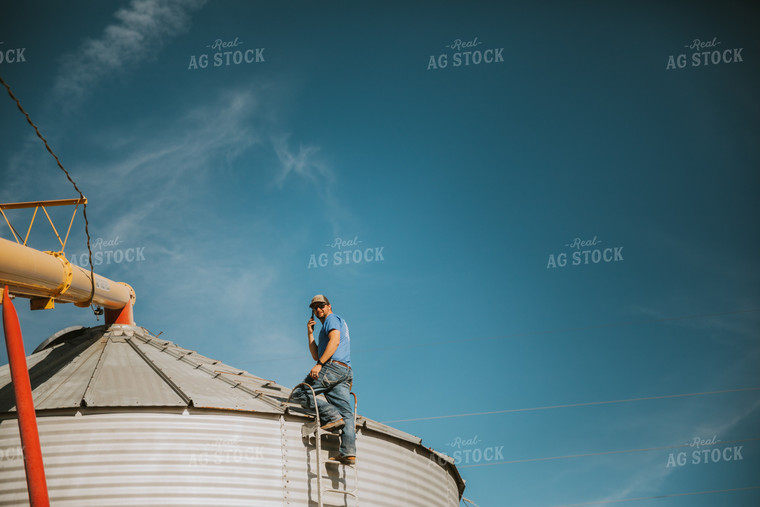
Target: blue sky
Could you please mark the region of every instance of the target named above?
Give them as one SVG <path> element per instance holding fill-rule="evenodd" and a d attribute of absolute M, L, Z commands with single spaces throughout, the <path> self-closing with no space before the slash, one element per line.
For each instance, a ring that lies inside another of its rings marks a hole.
<path fill-rule="evenodd" d="M 479 505 L 597 505 L 601 502 L 659 506 L 756 505 L 760 498 L 759 297 L 758 113 L 757 9 L 744 2 L 503 2 L 375 3 L 145 1 L 3 5 L 0 18 L 1 72 L 87 197 L 91 233 L 102 259 L 95 272 L 136 288 L 136 323 L 179 344 L 286 385 L 295 385 L 311 366 L 304 332 L 311 295 L 324 292 L 351 326 L 355 384 L 362 414 L 422 437 L 425 444 L 457 457 L 468 497 Z M 8 97 L 0 101 L 0 203 L 76 197 L 75 192 Z M 27 351 L 64 326 L 98 324 L 91 312 L 63 304 L 48 312 L 31 312 L 17 299 Z M 732 461 L 692 463 L 692 452 L 739 446 L 743 451 Z M 86 251 L 80 210 L 66 252 L 70 258 Z M 55 249 L 55 240 L 41 222 L 33 230 L 32 247 Z M 671 452 L 690 455 L 684 466 L 667 466 Z M 479 51 L 480 64 L 465 65 L 465 51 Z M 685 68 L 668 68 L 669 57 L 683 54 Z M 135 261 L 114 262 L 131 248 Z M 7 61 L 18 47 L 25 61 Z M 696 448 L 693 439 L 716 441 Z"/>

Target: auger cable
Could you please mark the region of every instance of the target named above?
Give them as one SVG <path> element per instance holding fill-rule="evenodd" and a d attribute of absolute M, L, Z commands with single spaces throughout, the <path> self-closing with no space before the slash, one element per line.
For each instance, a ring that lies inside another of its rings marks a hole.
<path fill-rule="evenodd" d="M 58 166 L 64 173 L 69 182 L 71 183 L 81 199 L 85 200 L 85 197 L 67 170 L 63 166 L 58 156 L 53 151 L 48 142 L 43 136 L 36 125 L 31 119 L 29 115 L 22 106 L 19 100 L 13 93 L 10 87 L 0 75 L 0 82 L 6 88 L 7 92 L 11 98 L 16 104 L 18 108 L 35 131 L 37 136 L 42 140 L 47 150 L 53 157 L 56 161 Z M 85 201 L 83 204 L 83 215 L 85 223 L 85 230 L 87 241 L 88 257 L 90 268 L 91 291 L 90 298 L 87 304 L 91 305 L 94 298 L 95 288 L 94 271 L 92 261 L 92 254 L 90 241 L 89 226 L 87 215 L 87 205 Z"/>

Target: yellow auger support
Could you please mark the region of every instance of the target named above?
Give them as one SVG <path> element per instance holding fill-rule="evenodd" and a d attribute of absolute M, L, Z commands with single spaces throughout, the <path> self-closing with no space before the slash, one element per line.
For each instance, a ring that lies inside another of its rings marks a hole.
<path fill-rule="evenodd" d="M 134 290 L 128 284 L 112 281 L 95 273 L 95 291 L 92 295 L 92 284 L 89 270 L 70 264 L 63 254 L 57 253 L 42 252 L 0 237 L 0 285 L 7 285 L 11 294 L 32 299 L 52 300 L 63 303 L 71 303 L 84 307 L 94 304 L 113 310 L 121 309 L 128 305 L 134 304 L 135 298 Z M 49 303 L 39 301 L 31 304 L 41 308 L 49 307 Z"/>
<path fill-rule="evenodd" d="M 83 197 L 81 198 L 40 201 L 0 204 L 0 214 L 5 220 L 17 242 L 26 245 L 34 223 L 38 209 L 42 209 L 46 216 L 53 230 L 61 245 L 61 251 L 65 250 L 66 243 L 68 239 L 79 204 L 86 205 L 87 199 Z M 75 207 L 64 239 L 62 240 L 50 216 L 47 211 L 46 207 L 68 206 L 73 204 Z M 12 225 L 4 210 L 26 209 L 35 208 L 25 237 L 23 243 L 21 242 L 20 235 Z"/>

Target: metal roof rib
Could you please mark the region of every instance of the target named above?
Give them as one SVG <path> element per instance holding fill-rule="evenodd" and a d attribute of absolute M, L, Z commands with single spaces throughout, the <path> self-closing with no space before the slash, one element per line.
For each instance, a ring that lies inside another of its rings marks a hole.
<path fill-rule="evenodd" d="M 239 382 L 228 379 L 220 372 L 208 367 L 212 361 L 196 353 L 189 354 L 187 350 L 165 342 L 160 343 L 137 331 L 131 338 L 133 347 L 141 352 L 142 357 L 163 373 L 164 378 L 168 378 L 171 382 L 178 386 L 187 398 L 191 399 L 194 407 L 203 408 L 214 408 L 240 410 L 248 410 L 258 412 L 282 413 L 282 408 L 277 407 L 278 403 L 258 395 L 252 395 L 249 390 L 238 387 Z M 226 385 L 229 389 L 220 389 L 220 385 Z M 224 384 L 220 384 L 220 379 Z"/>
<path fill-rule="evenodd" d="M 99 344 L 101 345 L 97 359 L 94 367 L 88 379 L 87 384 L 83 393 L 82 394 L 79 405 L 85 408 L 88 404 L 86 401 L 93 385 L 94 378 L 101 367 L 103 355 L 108 341 L 107 339 L 101 339 Z M 94 347 L 93 350 L 94 353 Z"/>
<path fill-rule="evenodd" d="M 193 406 L 193 402 L 191 398 L 186 395 L 171 379 L 136 346 L 130 338 L 126 338 L 126 341 L 138 355 L 139 357 L 143 359 L 170 388 L 174 390 L 177 395 L 189 406 Z"/>
<path fill-rule="evenodd" d="M 65 404 L 72 407 L 81 407 L 92 377 L 94 369 L 99 361 L 106 343 L 102 338 L 95 341 L 75 357 L 57 373 L 56 377 L 65 378 L 66 382 L 49 381 L 41 384 L 34 392 L 35 405 L 39 409 L 55 407 Z"/>
<path fill-rule="evenodd" d="M 137 406 L 187 406 L 187 397 L 180 396 L 177 392 L 152 365 L 135 352 L 123 336 L 106 335 L 107 341 L 100 361 L 94 373 L 84 401 L 88 407 L 99 406 L 120 407 Z"/>
<path fill-rule="evenodd" d="M 238 389 L 257 400 L 264 402 L 277 413 L 281 413 L 285 410 L 283 403 L 258 390 L 250 388 L 240 380 L 228 378 L 225 374 L 235 372 L 234 375 L 261 382 L 258 387 L 269 386 L 274 382 L 251 375 L 246 372 L 188 350 L 177 346 L 169 342 L 156 343 L 158 340 L 137 332 L 134 337 L 139 338 L 144 344 L 149 345 L 162 353 L 167 354 L 176 360 L 192 366 L 193 370 L 203 372 L 212 380 L 219 380 L 227 384 L 234 389 Z M 270 408 L 265 410 L 261 408 L 257 411 L 272 412 Z M 143 354 L 148 361 L 148 353 Z M 214 365 L 215 368 L 209 368 L 209 364 Z M 135 344 L 136 350 L 142 350 Z"/>

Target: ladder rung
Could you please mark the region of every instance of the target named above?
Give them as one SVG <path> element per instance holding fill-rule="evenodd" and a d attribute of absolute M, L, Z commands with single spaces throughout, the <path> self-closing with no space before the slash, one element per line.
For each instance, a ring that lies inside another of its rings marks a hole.
<path fill-rule="evenodd" d="M 356 498 L 356 494 L 352 491 L 343 491 L 339 489 L 327 489 L 322 492 L 324 493 L 339 493 L 342 495 L 349 495 L 355 498 Z"/>
<path fill-rule="evenodd" d="M 353 491 L 348 491 L 333 489 L 326 489 L 322 491 L 326 493 L 328 493 L 329 492 L 343 494 L 352 496 L 356 498 L 357 497 L 357 493 Z"/>

